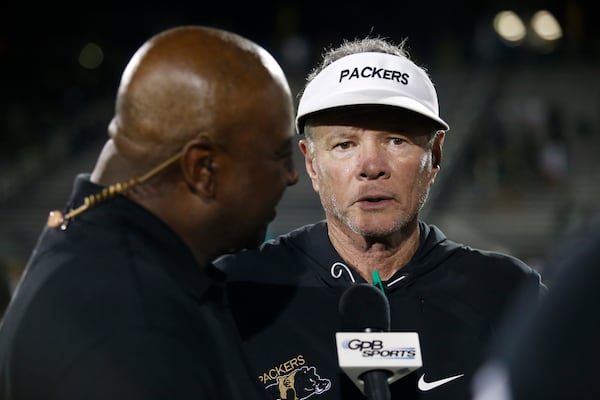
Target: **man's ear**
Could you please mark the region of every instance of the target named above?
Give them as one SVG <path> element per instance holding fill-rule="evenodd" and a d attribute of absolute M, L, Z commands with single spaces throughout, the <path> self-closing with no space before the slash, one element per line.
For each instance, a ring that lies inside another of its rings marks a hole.
<path fill-rule="evenodd" d="M 207 136 L 201 136 L 185 144 L 182 159 L 182 175 L 188 186 L 193 192 L 209 198 L 214 197 L 216 176 L 215 171 L 215 155 L 216 149 L 214 144 Z"/>
<path fill-rule="evenodd" d="M 309 148 L 310 145 L 306 139 L 303 139 L 298 142 L 299 150 L 304 154 L 305 167 L 308 175 L 311 180 L 313 188 L 317 193 L 319 189 L 318 186 L 318 177 L 316 171 L 314 167 L 314 161 L 313 156 Z"/>

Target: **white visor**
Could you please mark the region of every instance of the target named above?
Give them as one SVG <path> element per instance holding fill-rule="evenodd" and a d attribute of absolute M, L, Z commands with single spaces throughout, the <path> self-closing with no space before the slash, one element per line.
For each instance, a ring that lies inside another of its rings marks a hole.
<path fill-rule="evenodd" d="M 397 107 L 413 111 L 429 118 L 438 123 L 443 130 L 449 130 L 448 124 L 439 117 L 439 108 L 436 90 L 427 73 L 407 58 L 400 56 L 377 52 L 367 52 L 345 56 L 335 61 L 322 70 L 306 87 L 299 102 L 296 123 L 297 132 L 302 134 L 305 118 L 313 113 L 339 107 L 358 105 L 384 105 Z"/>

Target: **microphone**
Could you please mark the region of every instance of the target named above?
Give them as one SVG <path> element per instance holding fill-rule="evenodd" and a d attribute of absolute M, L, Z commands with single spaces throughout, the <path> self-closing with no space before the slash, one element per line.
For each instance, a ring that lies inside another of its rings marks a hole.
<path fill-rule="evenodd" d="M 340 298 L 339 307 L 342 323 L 342 332 L 336 332 L 336 342 L 339 366 L 351 380 L 369 400 L 391 400 L 389 384 L 401 378 L 422 366 L 421 354 L 418 334 L 414 332 L 390 332 L 390 308 L 388 300 L 384 293 L 376 287 L 367 283 L 361 283 L 352 286 L 345 291 Z"/>

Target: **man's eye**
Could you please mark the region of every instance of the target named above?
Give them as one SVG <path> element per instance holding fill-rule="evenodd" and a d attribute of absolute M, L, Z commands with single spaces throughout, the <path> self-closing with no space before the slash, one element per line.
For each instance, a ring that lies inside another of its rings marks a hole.
<path fill-rule="evenodd" d="M 351 144 L 351 142 L 342 142 L 335 145 L 334 148 L 345 149 L 346 149 L 350 148 Z"/>
<path fill-rule="evenodd" d="M 395 137 L 396 138 L 391 138 L 391 142 L 395 145 L 399 145 L 405 142 L 405 140 L 401 138 Z"/>

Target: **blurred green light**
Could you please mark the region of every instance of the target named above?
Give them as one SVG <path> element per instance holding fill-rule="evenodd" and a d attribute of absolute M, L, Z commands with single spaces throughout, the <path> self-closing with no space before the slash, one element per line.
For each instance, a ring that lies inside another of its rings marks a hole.
<path fill-rule="evenodd" d="M 96 69 L 102 64 L 104 57 L 102 49 L 100 46 L 94 43 L 87 43 L 80 52 L 78 61 L 80 65 L 84 68 L 89 69 Z"/>

